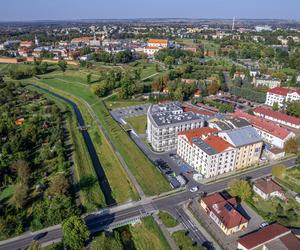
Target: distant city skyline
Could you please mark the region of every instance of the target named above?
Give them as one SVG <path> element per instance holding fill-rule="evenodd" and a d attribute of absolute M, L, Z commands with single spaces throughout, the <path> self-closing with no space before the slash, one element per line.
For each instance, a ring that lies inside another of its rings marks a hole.
<path fill-rule="evenodd" d="M 1 2 L 0 17 L 0 21 L 24 21 L 47 20 L 65 20 L 88 19 L 120 19 L 143 18 L 223 18 L 227 19 L 235 17 L 237 18 L 262 19 L 300 19 L 299 8 L 300 10 L 300 0 L 254 0 L 250 1 L 234 0 L 187 0 L 183 1 L 177 0 L 152 0 L 151 2 L 139 0 L 111 0 L 107 1 L 103 0 L 35 0 L 10 0 Z"/>

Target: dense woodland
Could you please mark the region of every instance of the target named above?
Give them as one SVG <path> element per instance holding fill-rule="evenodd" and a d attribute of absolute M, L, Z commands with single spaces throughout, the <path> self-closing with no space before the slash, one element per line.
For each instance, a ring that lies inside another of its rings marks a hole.
<path fill-rule="evenodd" d="M 27 229 L 35 230 L 59 223 L 64 219 L 77 212 L 70 194 L 69 168 L 66 153 L 63 130 L 63 116 L 58 107 L 54 103 L 35 92 L 30 91 L 19 83 L 7 82 L 2 82 L 0 86 L 0 186 L 1 193 L 0 202 L 0 239 L 4 239 L 11 236 L 22 233 Z"/>

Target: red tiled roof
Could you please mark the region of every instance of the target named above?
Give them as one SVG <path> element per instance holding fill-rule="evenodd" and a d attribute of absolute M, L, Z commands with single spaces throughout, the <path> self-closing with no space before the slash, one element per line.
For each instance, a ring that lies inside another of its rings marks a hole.
<path fill-rule="evenodd" d="M 288 93 L 292 93 L 295 92 L 299 94 L 300 96 L 300 90 L 298 90 L 300 89 L 296 90 L 285 88 L 280 87 L 276 87 L 274 88 L 269 90 L 268 92 L 279 95 L 286 96 L 287 96 Z"/>
<path fill-rule="evenodd" d="M 283 140 L 291 133 L 286 129 L 281 127 L 273 123 L 249 114 L 239 110 L 234 113 L 233 114 L 234 117 L 237 117 L 244 118 L 249 122 L 255 127 Z"/>
<path fill-rule="evenodd" d="M 210 211 L 212 211 L 219 219 L 224 225 L 225 227 L 229 229 L 238 226 L 247 222 L 249 221 L 235 209 L 237 202 L 235 198 L 232 198 L 227 200 L 218 193 L 215 193 L 208 196 L 202 198 L 202 201 L 206 204 Z"/>
<path fill-rule="evenodd" d="M 178 133 L 178 135 L 184 135 L 186 136 L 190 143 L 192 143 L 192 139 L 198 137 L 205 136 L 212 133 L 218 132 L 218 129 L 214 128 L 206 127 L 201 127 L 203 128 L 199 128 L 191 130 L 185 131 Z"/>
<path fill-rule="evenodd" d="M 300 125 L 300 119 L 298 118 L 287 115 L 280 112 L 275 111 L 262 107 L 258 107 L 254 110 L 254 114 L 255 112 L 257 113 L 275 118 L 275 119 L 291 123 L 291 124 Z"/>
<path fill-rule="evenodd" d="M 286 247 L 290 250 L 299 250 L 300 248 L 300 241 L 294 234 L 290 233 L 286 235 L 280 238 L 280 239 Z"/>
<path fill-rule="evenodd" d="M 168 42 L 168 40 L 164 39 L 150 39 L 149 38 L 148 43 L 154 43 L 163 44 L 167 44 Z"/>
<path fill-rule="evenodd" d="M 247 235 L 242 237 L 238 240 L 238 243 L 245 247 L 247 249 L 251 249 L 256 247 L 281 235 L 287 234 L 291 231 L 289 229 L 279 224 L 275 223 L 275 224 L 270 225 L 256 232 Z"/>
<path fill-rule="evenodd" d="M 282 192 L 282 188 L 276 183 L 272 180 L 258 179 L 254 184 L 254 185 L 266 194 L 270 194 L 277 191 Z"/>
<path fill-rule="evenodd" d="M 234 146 L 232 146 L 232 145 L 220 137 L 211 135 L 204 140 L 205 144 L 206 143 L 214 149 L 219 153 L 220 153 L 227 149 Z"/>

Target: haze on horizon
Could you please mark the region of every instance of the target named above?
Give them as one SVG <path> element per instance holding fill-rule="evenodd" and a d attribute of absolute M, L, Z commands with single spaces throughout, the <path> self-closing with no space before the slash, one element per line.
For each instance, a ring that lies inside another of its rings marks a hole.
<path fill-rule="evenodd" d="M 1 2 L 0 17 L 0 21 L 21 21 L 44 20 L 65 20 L 88 19 L 119 19 L 142 18 L 231 18 L 234 16 L 238 18 L 263 19 L 300 19 L 300 0 L 253 0 L 249 1 L 235 0 L 154 0 L 150 2 L 141 0 L 67 0 L 11 0 Z"/>

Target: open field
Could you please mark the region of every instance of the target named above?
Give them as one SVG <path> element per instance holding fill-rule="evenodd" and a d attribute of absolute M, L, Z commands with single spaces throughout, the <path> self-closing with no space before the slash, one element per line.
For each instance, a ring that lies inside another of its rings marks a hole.
<path fill-rule="evenodd" d="M 91 126 L 89 130 L 89 133 L 92 139 L 105 173 L 107 177 L 112 190 L 112 195 L 117 203 L 123 203 L 129 201 L 138 199 L 138 195 L 136 190 L 130 179 L 129 179 L 114 152 L 101 130 L 99 130 L 96 123 L 93 119 L 84 105 L 80 101 L 69 96 L 66 97 L 73 100 L 78 106 L 82 113 L 87 124 Z M 63 93 L 59 92 L 59 94 L 64 95 Z M 84 166 L 84 161 L 82 163 Z"/>
<path fill-rule="evenodd" d="M 141 224 L 138 224 L 134 226 L 130 226 L 130 230 L 134 244 L 135 248 L 138 250 L 150 250 L 157 249 L 161 250 L 166 249 L 170 249 L 170 248 L 160 229 L 152 217 L 147 217 L 143 219 Z"/>
<path fill-rule="evenodd" d="M 129 101 L 125 100 L 124 101 L 122 100 L 114 101 L 106 100 L 105 103 L 107 107 L 107 108 L 112 109 L 124 107 L 140 105 L 148 103 L 145 101 L 139 101 L 127 100 Z"/>
<path fill-rule="evenodd" d="M 203 250 L 207 248 L 201 247 L 193 246 L 193 243 L 190 237 L 186 235 L 185 236 L 185 231 L 177 231 L 172 234 L 172 238 L 173 238 L 176 244 L 179 248 L 181 250 Z"/>
<path fill-rule="evenodd" d="M 177 226 L 179 224 L 177 220 L 171 215 L 168 213 L 163 211 L 159 211 L 159 214 L 158 215 L 160 219 L 166 227 L 170 228 L 173 227 Z"/>
<path fill-rule="evenodd" d="M 300 166 L 298 166 L 291 169 L 287 170 L 286 176 L 282 177 L 284 178 L 279 178 L 278 181 L 282 183 L 284 186 L 297 193 L 300 193 Z"/>
<path fill-rule="evenodd" d="M 147 123 L 147 119 L 146 115 L 142 115 L 144 116 L 131 117 L 126 119 L 128 123 L 132 126 L 136 133 L 141 134 L 145 134 Z"/>

